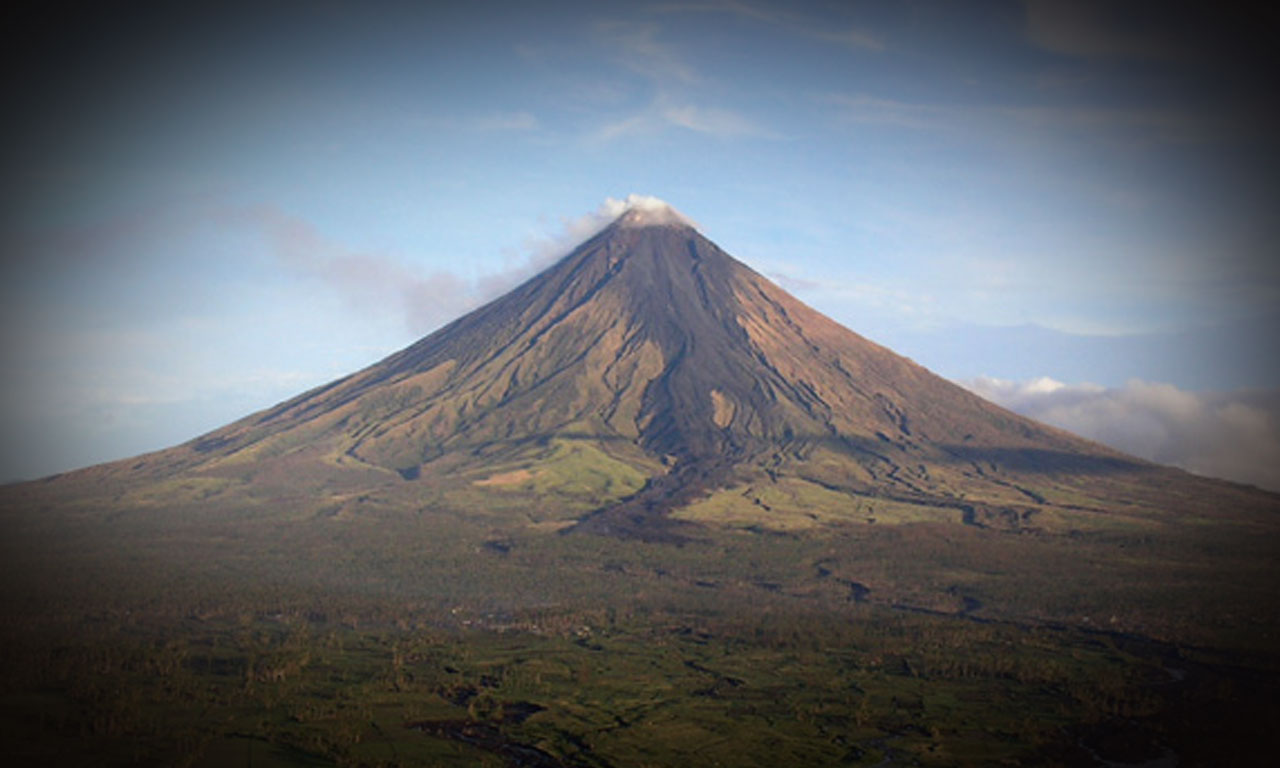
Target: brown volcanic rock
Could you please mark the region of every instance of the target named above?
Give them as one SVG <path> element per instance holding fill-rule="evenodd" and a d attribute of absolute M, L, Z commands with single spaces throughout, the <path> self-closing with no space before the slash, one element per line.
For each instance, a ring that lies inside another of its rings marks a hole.
<path fill-rule="evenodd" d="M 636 440 L 646 451 L 690 460 L 775 450 L 779 444 L 806 439 L 874 438 L 878 433 L 930 443 L 976 443 L 1095 454 L 1103 449 L 999 409 L 818 314 L 724 252 L 687 225 L 629 225 L 621 220 L 588 241 L 552 268 L 509 293 L 370 368 L 196 441 L 195 450 L 223 453 L 287 431 L 321 423 L 354 402 L 382 399 L 382 422 L 370 431 L 342 422 L 353 441 L 350 453 L 376 464 L 394 464 L 396 438 L 413 432 L 423 462 L 443 451 L 575 430 Z"/>

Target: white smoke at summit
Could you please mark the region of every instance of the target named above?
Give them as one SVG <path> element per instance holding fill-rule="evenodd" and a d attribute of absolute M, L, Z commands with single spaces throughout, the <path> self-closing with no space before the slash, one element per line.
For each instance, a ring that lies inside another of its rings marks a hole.
<path fill-rule="evenodd" d="M 682 224 L 697 228 L 698 224 L 663 200 L 657 197 L 632 193 L 622 199 L 608 197 L 593 211 L 576 218 L 563 220 L 559 232 L 530 239 L 527 247 L 531 254 L 530 264 L 539 269 L 548 265 L 568 253 L 574 248 L 629 212 L 637 212 L 641 220 L 651 223 L 667 223 Z"/>
<path fill-rule="evenodd" d="M 575 221 L 570 229 L 586 234 L 578 242 L 600 231 L 606 226 L 625 214 L 633 212 L 640 215 L 636 218 L 645 223 L 662 224 L 682 224 L 698 228 L 697 223 L 677 210 L 667 202 L 657 197 L 632 193 L 622 200 L 611 197 L 607 198 L 596 211 Z"/>

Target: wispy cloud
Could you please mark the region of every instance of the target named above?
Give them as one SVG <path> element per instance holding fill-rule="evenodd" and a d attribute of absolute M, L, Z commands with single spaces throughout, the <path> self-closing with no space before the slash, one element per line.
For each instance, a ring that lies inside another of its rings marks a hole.
<path fill-rule="evenodd" d="M 657 134 L 669 129 L 685 130 L 713 138 L 779 138 L 777 133 L 741 112 L 717 106 L 707 105 L 705 96 L 690 95 L 706 91 L 711 82 L 698 71 L 679 50 L 660 39 L 665 28 L 658 23 L 616 20 L 603 20 L 592 23 L 592 37 L 609 52 L 608 56 L 627 70 L 647 80 L 653 92 L 644 106 L 608 120 L 587 135 L 588 143 L 607 143 L 627 137 Z"/>
<path fill-rule="evenodd" d="M 769 128 L 736 111 L 715 107 L 705 107 L 686 102 L 676 103 L 660 95 L 649 107 L 642 111 L 607 123 L 590 134 L 589 139 L 595 142 L 606 143 L 632 136 L 653 135 L 672 128 L 689 131 L 709 137 L 720 139 L 780 139 L 780 135 Z"/>
<path fill-rule="evenodd" d="M 661 112 L 662 118 L 669 124 L 700 133 L 721 137 L 746 136 L 764 138 L 777 138 L 776 134 L 746 117 L 730 110 L 685 105 L 665 107 Z"/>
<path fill-rule="evenodd" d="M 1134 380 L 1119 388 L 1106 388 L 1089 384 L 1065 384 L 1046 377 L 1025 381 L 1011 381 L 981 377 L 959 382 L 976 393 L 1014 411 L 1073 432 L 1140 457 L 1204 474 L 1280 490 L 1280 391 L 1210 393 L 1185 391 L 1170 384 Z"/>
<path fill-rule="evenodd" d="M 657 39 L 661 27 L 656 23 L 615 20 L 601 20 L 592 24 L 591 38 L 612 53 L 614 59 L 633 72 L 658 81 L 690 84 L 699 82 L 703 79 L 693 67 L 675 49 Z"/>
<path fill-rule="evenodd" d="M 621 139 L 632 136 L 656 133 L 661 130 L 662 124 L 653 114 L 645 112 L 628 116 L 608 122 L 591 132 L 587 137 L 588 142 L 606 144 Z"/>
<path fill-rule="evenodd" d="M 261 236 L 281 265 L 298 275 L 318 280 L 340 295 L 355 309 L 385 312 L 390 309 L 401 315 L 411 331 L 422 332 L 471 308 L 479 299 L 473 287 L 451 272 L 438 270 L 424 275 L 390 255 L 356 250 L 322 235 L 310 222 L 270 206 L 227 209 L 218 214 L 222 220 L 254 230 Z"/>

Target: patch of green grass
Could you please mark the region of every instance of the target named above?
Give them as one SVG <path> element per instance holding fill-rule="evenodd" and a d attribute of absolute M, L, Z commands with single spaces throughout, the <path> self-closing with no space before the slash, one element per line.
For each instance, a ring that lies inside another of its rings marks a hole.
<path fill-rule="evenodd" d="M 896 525 L 920 522 L 959 522 L 959 510 L 914 504 L 885 498 L 871 498 L 843 493 L 797 478 L 784 477 L 776 481 L 762 481 L 722 490 L 673 512 L 674 519 L 732 528 L 758 528 L 781 532 L 799 531 L 834 525 L 852 525 L 875 524 Z"/>
<path fill-rule="evenodd" d="M 533 481 L 533 492 L 543 494 L 554 493 L 585 496 L 601 501 L 623 497 L 636 492 L 645 484 L 647 477 L 635 467 L 613 458 L 588 442 L 582 441 L 556 440 L 553 444 L 552 452 L 546 461 L 538 465 Z"/>
<path fill-rule="evenodd" d="M 611 455 L 587 440 L 555 439 L 547 448 L 520 462 L 502 465 L 470 480 L 470 487 L 453 491 L 453 499 L 473 497 L 478 500 L 491 496 L 497 506 L 515 505 L 524 508 L 553 499 L 565 505 L 568 510 L 580 512 L 635 493 L 643 487 L 649 477 L 641 469 Z"/>

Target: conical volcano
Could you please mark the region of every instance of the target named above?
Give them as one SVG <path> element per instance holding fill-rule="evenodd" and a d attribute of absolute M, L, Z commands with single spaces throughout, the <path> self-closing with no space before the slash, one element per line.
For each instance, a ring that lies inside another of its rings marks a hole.
<path fill-rule="evenodd" d="M 1029 521 L 1032 509 L 1057 497 L 1081 498 L 1080 478 L 1154 473 L 1156 468 L 999 408 L 822 316 L 719 248 L 672 208 L 652 205 L 632 208 L 548 269 L 510 292 L 371 367 L 173 449 L 116 468 L 126 474 L 191 473 L 285 487 L 298 494 L 313 481 L 328 489 L 375 488 L 401 496 L 465 489 L 472 504 L 477 494 L 509 500 L 517 493 L 534 505 L 562 509 L 588 528 L 640 535 L 666 535 L 672 513 L 720 491 L 737 489 L 718 519 L 748 525 L 793 527 L 796 514 L 826 521 L 872 497 L 956 512 L 969 520 Z M 773 502 L 746 490 L 767 478 Z M 813 514 L 815 493 L 830 514 Z M 677 519 L 704 519 L 702 507 Z"/>
<path fill-rule="evenodd" d="M 370 367 L 167 451 L 0 489 L 0 604 L 9 739 L 41 765 L 80 736 L 74 763 L 223 765 L 256 752 L 282 764 L 502 764 L 540 766 L 931 764 L 1213 764 L 1274 727 L 1276 619 L 1280 497 L 1139 461 L 1000 409 L 813 311 L 716 246 L 671 208 L 638 204 L 529 282 Z"/>

